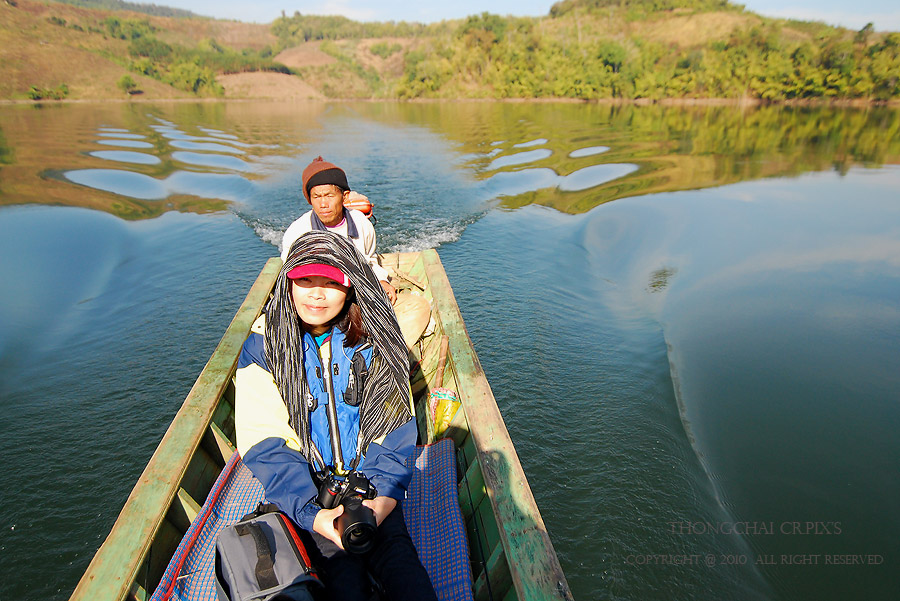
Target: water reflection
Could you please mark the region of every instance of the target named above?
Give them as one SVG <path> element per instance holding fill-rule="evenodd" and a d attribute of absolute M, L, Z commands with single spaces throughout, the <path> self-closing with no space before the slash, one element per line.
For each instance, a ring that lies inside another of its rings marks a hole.
<path fill-rule="evenodd" d="M 533 140 L 519 143 L 513 145 L 513 148 L 524 148 L 534 146 L 538 146 L 546 144 L 549 141 L 545 138 L 541 138 Z"/>
<path fill-rule="evenodd" d="M 116 130 L 102 129 L 97 135 L 101 137 L 113 138 L 122 139 L 144 139 L 146 136 L 139 134 L 127 133 L 121 130 Z"/>
<path fill-rule="evenodd" d="M 115 139 L 113 140 L 106 139 L 102 140 L 98 140 L 97 143 L 103 145 L 124 147 L 133 148 L 153 148 L 153 145 L 149 143 L 140 141 Z"/>
<path fill-rule="evenodd" d="M 253 165 L 235 157 L 201 153 L 179 151 L 172 153 L 172 159 L 189 165 L 237 171 L 253 171 Z"/>
<path fill-rule="evenodd" d="M 488 166 L 486 170 L 490 171 L 504 167 L 531 163 L 539 161 L 552 156 L 552 151 L 547 149 L 541 149 L 539 150 L 527 151 L 504 156 L 494 159 Z"/>
<path fill-rule="evenodd" d="M 334 121 L 363 115 L 368 124 L 381 120 L 393 128 L 419 124 L 458 143 L 457 155 L 482 178 L 480 202 L 498 199 L 502 207 L 515 208 L 534 203 L 577 214 L 610 200 L 644 194 L 718 186 L 739 181 L 835 169 L 843 173 L 852 165 L 874 166 L 900 163 L 900 121 L 897 110 L 886 108 L 860 110 L 830 109 L 703 107 L 686 108 L 597 105 L 518 105 L 482 103 L 418 105 L 349 104 L 330 109 Z M 278 120 L 285 108 L 278 105 L 198 105 L 154 107 L 123 106 L 120 116 L 108 109 L 91 106 L 52 111 L 5 108 L 0 119 L 9 147 L 42 147 L 44 152 L 19 155 L 19 169 L 6 175 L 17 179 L 18 197 L 0 196 L 0 203 L 42 202 L 99 208 L 130 219 L 160 214 L 159 206 L 134 203 L 166 198 L 176 210 L 209 209 L 193 199 L 180 201 L 186 189 L 160 184 L 177 173 L 234 173 L 239 190 L 248 190 L 247 181 L 266 176 L 272 165 L 287 165 L 303 152 L 303 140 L 312 140 L 323 125 L 315 119 L 324 106 L 295 108 L 301 117 Z M 59 155 L 54 148 L 81 148 L 83 157 L 133 164 L 135 173 L 158 181 L 99 171 L 99 165 L 86 163 L 70 153 Z M 205 177 L 185 187 L 208 201 L 233 202 L 241 197 L 216 185 L 207 190 Z M 102 154 L 86 145 L 85 127 L 96 145 L 152 150 L 158 162 L 127 154 Z M 75 188 L 47 191 L 49 174 L 71 172 L 63 180 L 94 188 L 101 194 L 88 199 Z M 360 151 L 378 152 L 379 141 L 372 141 Z M 132 186 L 147 184 L 152 191 L 137 192 Z"/>
<path fill-rule="evenodd" d="M 272 172 L 297 152 L 296 142 L 303 139 L 302 130 L 315 131 L 317 110 L 272 107 L 259 113 L 245 106 L 183 105 L 84 105 L 37 109 L 21 106 L 0 109 L 0 133 L 15 161 L 3 169 L 0 204 L 53 204 L 98 209 L 129 220 L 151 218 L 171 210 L 203 213 L 222 210 L 257 193 L 252 182 Z M 121 165 L 121 169 L 107 168 L 111 162 Z M 111 147 L 123 150 L 101 150 Z"/>
<path fill-rule="evenodd" d="M 172 196 L 189 195 L 234 201 L 242 200 L 253 193 L 253 183 L 239 176 L 227 174 L 175 172 L 167 178 L 160 180 L 143 174 L 120 170 L 104 169 L 86 169 L 64 172 L 64 177 L 73 183 L 131 198 L 143 200 L 161 200 Z"/>
<path fill-rule="evenodd" d="M 450 105 L 408 105 L 360 108 L 367 116 L 392 121 L 420 121 L 458 143 L 470 165 L 485 178 L 495 179 L 498 166 L 503 173 L 540 166 L 564 177 L 589 167 L 606 164 L 634 164 L 639 168 L 617 178 L 600 178 L 594 185 L 560 188 L 552 177 L 534 178 L 536 187 L 528 191 L 513 187 L 503 191 L 501 205 L 512 209 L 534 203 L 577 214 L 614 199 L 646 194 L 711 187 L 748 180 L 830 170 L 845 173 L 852 165 L 874 166 L 900 163 L 900 111 L 884 107 L 861 109 L 766 107 L 685 107 L 593 105 L 527 105 L 458 103 Z M 510 149 L 538 143 L 553 154 L 537 156 L 529 163 L 498 165 L 496 156 Z"/>
<path fill-rule="evenodd" d="M 152 165 L 158 164 L 161 162 L 159 158 L 152 155 L 142 153 L 126 151 L 94 151 L 89 153 L 92 156 L 102 159 L 119 162 Z"/>
<path fill-rule="evenodd" d="M 601 154 L 610 150 L 609 146 L 596 146 L 590 147 L 577 149 L 570 152 L 569 155 L 570 158 L 579 158 Z"/>
<path fill-rule="evenodd" d="M 590 189 L 623 177 L 638 170 L 638 166 L 633 164 L 601 164 L 587 167 L 577 170 L 562 178 L 558 186 L 559 191 L 570 192 L 576 192 Z"/>

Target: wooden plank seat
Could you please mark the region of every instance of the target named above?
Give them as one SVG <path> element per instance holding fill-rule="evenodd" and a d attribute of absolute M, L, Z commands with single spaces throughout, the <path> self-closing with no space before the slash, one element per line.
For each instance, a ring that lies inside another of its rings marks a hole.
<path fill-rule="evenodd" d="M 474 598 L 465 528 L 455 489 L 457 471 L 454 447 L 451 440 L 443 439 L 431 445 L 419 446 L 408 462 L 416 466 L 407 498 L 403 503 L 405 520 L 412 539 L 441 601 L 468 601 Z M 263 487 L 242 462 L 238 454 L 234 453 L 220 475 L 203 506 L 182 539 L 150 601 L 216 601 L 214 564 L 216 534 L 226 525 L 235 522 L 254 509 L 264 498 Z"/>

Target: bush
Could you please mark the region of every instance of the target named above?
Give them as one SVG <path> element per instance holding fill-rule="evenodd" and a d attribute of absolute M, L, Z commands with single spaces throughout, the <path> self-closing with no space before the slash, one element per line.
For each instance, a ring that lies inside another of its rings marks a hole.
<path fill-rule="evenodd" d="M 169 57 L 172 53 L 172 47 L 166 43 L 152 37 L 141 37 L 132 41 L 129 45 L 129 55 L 136 57 L 146 57 L 155 60 L 160 60 Z"/>
<path fill-rule="evenodd" d="M 402 50 L 401 44 L 396 43 L 390 46 L 385 42 L 380 42 L 375 44 L 369 49 L 371 53 L 384 59 Z"/>
<path fill-rule="evenodd" d="M 220 96 L 224 93 L 224 89 L 215 81 L 215 77 L 211 69 L 202 67 L 194 63 L 188 62 L 182 62 L 173 64 L 166 78 L 167 83 L 179 89 L 195 93 L 203 92 L 213 95 Z"/>
<path fill-rule="evenodd" d="M 68 85 L 64 83 L 56 88 L 52 89 L 39 88 L 36 86 L 31 86 L 28 96 L 31 100 L 43 100 L 45 99 L 60 100 L 68 96 L 69 90 Z"/>
<path fill-rule="evenodd" d="M 132 40 L 152 35 L 156 30 L 147 19 L 120 19 L 116 17 L 107 17 L 103 22 L 109 35 L 117 39 Z"/>
<path fill-rule="evenodd" d="M 127 74 L 118 80 L 117 85 L 120 89 L 128 94 L 134 94 L 139 93 L 136 83 L 130 75 Z"/>

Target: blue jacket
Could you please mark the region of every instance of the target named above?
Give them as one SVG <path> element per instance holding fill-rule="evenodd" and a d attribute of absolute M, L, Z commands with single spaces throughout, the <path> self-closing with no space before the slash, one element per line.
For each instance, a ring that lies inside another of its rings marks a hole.
<path fill-rule="evenodd" d="M 323 466 L 313 464 L 301 453 L 298 435 L 291 427 L 288 413 L 266 361 L 264 347 L 264 322 L 262 316 L 254 325 L 239 357 L 235 381 L 235 413 L 238 448 L 244 462 L 263 485 L 268 499 L 294 518 L 301 527 L 310 531 L 319 507 L 314 501 L 318 491 L 312 474 Z M 403 463 L 413 450 L 417 435 L 415 419 L 411 419 L 362 451 L 357 470 L 365 474 L 381 496 L 403 499 L 412 473 Z M 330 343 L 323 344 L 321 356 L 330 357 L 329 371 L 332 375 L 344 468 L 348 469 L 356 456 L 359 431 L 359 409 L 343 401 L 350 382 L 352 357 L 360 353 L 370 369 L 380 360 L 377 352 L 367 344 L 344 347 L 344 334 L 335 327 Z M 308 384 L 307 404 L 315 408 L 310 413 L 311 439 L 327 466 L 334 465 L 326 408 L 331 401 L 323 374 L 323 364 L 313 337 L 307 333 L 303 338 L 304 364 Z"/>

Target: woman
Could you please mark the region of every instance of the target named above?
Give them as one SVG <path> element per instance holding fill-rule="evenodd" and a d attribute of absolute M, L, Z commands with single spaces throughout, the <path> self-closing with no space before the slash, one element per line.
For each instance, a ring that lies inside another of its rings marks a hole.
<path fill-rule="evenodd" d="M 265 313 L 255 323 L 241 353 L 235 378 L 237 446 L 244 462 L 263 485 L 268 499 L 310 533 L 321 555 L 320 565 L 327 588 L 334 599 L 368 599 L 367 569 L 383 587 L 388 599 L 437 599 L 410 540 L 398 504 L 403 498 L 412 474 L 404 463 L 415 445 L 417 433 L 408 378 L 408 354 L 388 299 L 371 269 L 349 240 L 328 232 L 308 232 L 293 243 Z M 340 483 L 352 472 L 363 475 L 375 490 L 361 503 L 375 514 L 374 548 L 364 553 L 347 553 L 336 520 L 346 511 L 343 504 L 327 510 L 316 501 L 323 482 L 330 477 Z"/>

